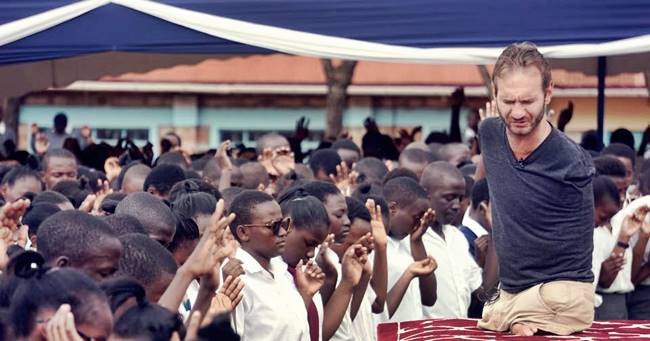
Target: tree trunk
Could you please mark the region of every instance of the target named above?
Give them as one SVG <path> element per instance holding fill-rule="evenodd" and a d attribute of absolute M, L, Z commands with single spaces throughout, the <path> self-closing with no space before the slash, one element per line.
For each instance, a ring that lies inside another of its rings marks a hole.
<path fill-rule="evenodd" d="M 333 141 L 336 140 L 342 130 L 342 123 L 343 113 L 347 104 L 347 89 L 351 82 L 356 64 L 356 61 L 343 61 L 335 67 L 330 59 L 322 59 L 321 62 L 325 73 L 328 90 L 327 97 L 327 109 L 325 139 Z"/>

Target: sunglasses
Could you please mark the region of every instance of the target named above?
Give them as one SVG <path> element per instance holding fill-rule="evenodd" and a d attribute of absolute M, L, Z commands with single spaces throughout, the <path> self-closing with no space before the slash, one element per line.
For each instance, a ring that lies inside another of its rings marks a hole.
<path fill-rule="evenodd" d="M 275 220 L 265 224 L 244 224 L 240 226 L 247 227 L 264 227 L 272 231 L 274 235 L 278 236 L 280 229 L 284 229 L 288 234 L 292 230 L 293 226 L 291 222 L 291 218 L 287 216 L 287 218 Z"/>

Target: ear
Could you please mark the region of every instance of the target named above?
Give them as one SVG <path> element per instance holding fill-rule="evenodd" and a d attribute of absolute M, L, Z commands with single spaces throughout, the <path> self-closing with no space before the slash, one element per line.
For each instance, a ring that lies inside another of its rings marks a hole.
<path fill-rule="evenodd" d="M 31 244 L 31 249 L 37 251 L 37 235 L 35 234 L 29 237 Z"/>
<path fill-rule="evenodd" d="M 250 239 L 249 229 L 246 228 L 246 227 L 239 225 L 236 227 L 237 239 L 243 242 L 244 241 L 249 241 Z"/>
<path fill-rule="evenodd" d="M 392 201 L 388 203 L 389 211 L 390 212 L 390 216 L 392 216 L 396 215 L 399 210 L 399 207 L 396 202 Z"/>
<path fill-rule="evenodd" d="M 486 201 L 482 201 L 479 206 L 479 209 L 482 215 L 486 215 L 488 211 L 488 203 Z"/>
<path fill-rule="evenodd" d="M 553 90 L 554 86 L 554 82 L 551 80 L 548 87 L 545 90 L 545 96 L 544 101 L 545 105 L 549 105 L 551 101 L 552 97 Z"/>
<path fill-rule="evenodd" d="M 6 198 L 7 188 L 7 184 L 3 184 L 5 185 L 0 186 L 0 192 L 4 198 L 5 196 Z"/>
<path fill-rule="evenodd" d="M 62 268 L 70 266 L 70 262 L 68 257 L 66 256 L 60 256 L 54 262 L 54 266 Z"/>

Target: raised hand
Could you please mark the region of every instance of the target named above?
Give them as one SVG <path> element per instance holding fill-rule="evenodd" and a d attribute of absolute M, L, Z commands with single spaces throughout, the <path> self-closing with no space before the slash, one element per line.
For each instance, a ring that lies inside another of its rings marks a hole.
<path fill-rule="evenodd" d="M 101 206 L 103 201 L 107 195 L 113 193 L 113 191 L 110 187 L 109 181 L 103 181 L 99 179 L 97 181 L 100 188 L 95 194 L 96 198 L 93 205 L 92 214 L 97 215 L 102 215 Z"/>
<path fill-rule="evenodd" d="M 632 236 L 642 228 L 646 220 L 646 216 L 650 213 L 650 206 L 640 206 L 633 212 L 625 217 L 622 223 L 621 230 L 620 234 L 623 239 L 629 240 Z M 646 223 L 646 225 L 650 225 L 650 224 Z"/>
<path fill-rule="evenodd" d="M 336 174 L 330 174 L 329 177 L 344 195 L 347 196 L 351 195 L 352 189 L 356 184 L 358 173 L 350 170 L 345 162 L 341 162 L 340 164 L 336 166 Z"/>
<path fill-rule="evenodd" d="M 602 262 L 600 274 L 599 279 L 599 285 L 609 287 L 618 274 L 623 268 L 625 264 L 625 259 L 623 253 L 615 253 L 613 252 L 606 260 Z M 603 284 L 607 282 L 609 284 Z"/>
<path fill-rule="evenodd" d="M 299 141 L 303 140 L 309 136 L 309 125 L 310 121 L 303 116 L 297 122 L 296 120 L 296 125 L 294 134 L 294 138 Z"/>
<path fill-rule="evenodd" d="M 108 180 L 111 181 L 119 176 L 121 169 L 118 158 L 114 157 L 108 157 L 104 163 L 104 169 Z"/>
<path fill-rule="evenodd" d="M 295 274 L 296 285 L 301 295 L 311 298 L 317 292 L 318 292 L 323 285 L 325 280 L 325 275 L 318 265 L 313 260 L 309 260 L 305 265 L 301 259 L 296 267 L 296 276 Z"/>
<path fill-rule="evenodd" d="M 382 215 L 382 211 L 380 206 L 375 204 L 374 199 L 368 199 L 366 202 L 366 208 L 369 210 L 371 218 L 371 225 L 372 235 L 374 242 L 376 246 L 385 246 L 387 243 L 387 235 L 385 227 L 383 222 Z"/>
<path fill-rule="evenodd" d="M 6 228 L 15 231 L 19 225 L 19 221 L 24 214 L 27 209 L 30 205 L 30 200 L 26 199 L 20 199 L 13 202 L 7 203 L 0 208 L 0 223 L 2 228 Z"/>
<path fill-rule="evenodd" d="M 455 107 L 461 107 L 465 100 L 464 88 L 463 87 L 459 87 L 455 89 L 455 91 L 451 94 L 450 99 L 450 106 Z"/>
<path fill-rule="evenodd" d="M 412 276 L 417 277 L 421 277 L 426 276 L 430 274 L 436 270 L 437 266 L 437 262 L 432 256 L 428 256 L 427 258 L 414 262 L 409 265 L 407 269 Z"/>
<path fill-rule="evenodd" d="M 230 148 L 231 142 L 230 140 L 227 140 L 221 143 L 216 152 L 215 157 L 218 165 L 221 170 L 232 170 L 233 165 L 231 160 L 227 153 L 228 149 Z"/>
<path fill-rule="evenodd" d="M 320 246 L 319 251 L 315 258 L 316 262 L 328 278 L 335 278 L 338 274 L 337 269 L 334 263 L 331 258 L 327 256 L 327 251 L 334 241 L 334 234 L 329 234 Z"/>
<path fill-rule="evenodd" d="M 227 263 L 223 266 L 222 271 L 223 277 L 225 278 L 229 277 L 236 278 L 244 274 L 244 272 L 241 261 L 235 258 L 229 258 Z"/>
<path fill-rule="evenodd" d="M 46 153 L 50 146 L 47 134 L 45 133 L 37 133 L 35 139 L 34 147 L 37 154 L 39 155 L 43 155 Z"/>
<path fill-rule="evenodd" d="M 487 254 L 487 249 L 490 239 L 489 235 L 484 235 L 474 240 L 475 250 L 475 259 L 477 264 L 482 268 L 484 267 Z"/>
<path fill-rule="evenodd" d="M 436 216 L 434 209 L 428 208 L 416 224 L 413 229 L 410 236 L 412 242 L 421 241 L 422 237 L 426 231 L 428 227 L 432 225 L 435 222 Z"/>
<path fill-rule="evenodd" d="M 49 321 L 45 329 L 45 334 L 47 341 L 83 341 L 83 338 L 78 333 L 75 324 L 74 317 L 71 311 L 71 306 L 63 303 Z"/>
<path fill-rule="evenodd" d="M 480 120 L 482 121 L 488 118 L 497 117 L 499 117 L 497 107 L 496 100 L 492 100 L 492 101 L 487 102 L 485 106 L 485 109 L 481 108 L 480 107 L 479 112 Z"/>
<path fill-rule="evenodd" d="M 295 168 L 295 157 L 293 153 L 290 148 L 286 147 L 282 147 L 277 149 L 273 151 L 272 160 L 272 165 L 278 176 L 283 176 L 287 174 Z"/>
<path fill-rule="evenodd" d="M 562 110 L 558 118 L 558 129 L 563 132 L 566 126 L 571 120 L 573 116 L 574 105 L 572 101 L 569 101 L 567 107 Z"/>
<path fill-rule="evenodd" d="M 95 203 L 97 200 L 97 195 L 93 194 L 89 194 L 80 205 L 78 209 L 80 211 L 88 213 L 92 213 L 94 206 L 95 208 Z"/>
<path fill-rule="evenodd" d="M 355 287 L 359 282 L 363 272 L 363 267 L 367 260 L 367 249 L 359 244 L 354 244 L 347 249 L 343 256 L 342 261 L 342 281 L 346 281 Z"/>

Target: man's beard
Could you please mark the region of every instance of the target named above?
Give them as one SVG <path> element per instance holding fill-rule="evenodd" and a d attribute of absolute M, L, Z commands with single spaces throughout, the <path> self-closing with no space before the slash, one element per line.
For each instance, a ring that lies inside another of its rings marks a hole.
<path fill-rule="evenodd" d="M 542 121 L 546 115 L 546 104 L 544 104 L 543 108 L 537 115 L 533 115 L 532 119 L 530 122 L 530 127 L 523 131 L 520 130 L 523 128 L 517 128 L 513 127 L 514 123 L 507 120 L 507 118 L 502 115 L 497 105 L 497 109 L 498 113 L 506 125 L 509 132 L 515 135 L 520 136 L 526 136 L 531 134 L 539 125 Z"/>

